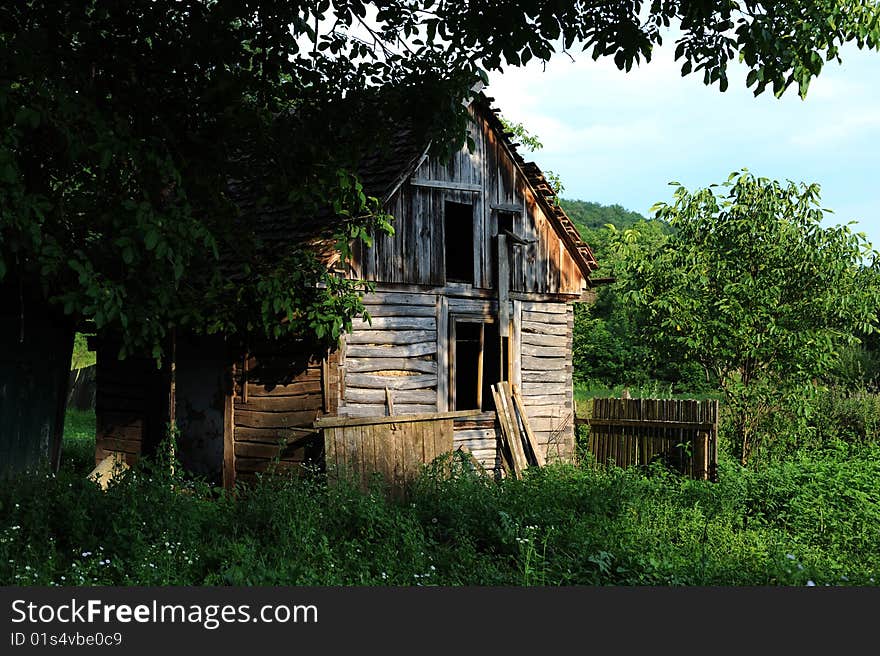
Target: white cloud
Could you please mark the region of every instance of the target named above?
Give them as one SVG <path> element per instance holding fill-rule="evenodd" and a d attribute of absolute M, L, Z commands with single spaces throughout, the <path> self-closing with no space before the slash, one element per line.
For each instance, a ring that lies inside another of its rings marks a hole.
<path fill-rule="evenodd" d="M 877 158 L 880 144 L 880 54 L 849 48 L 842 50 L 843 65 L 827 62 L 821 75 L 812 82 L 807 99 L 802 101 L 793 88 L 779 100 L 767 92 L 757 97 L 744 85 L 745 68 L 733 66 L 728 92 L 703 85 L 700 74 L 681 78 L 679 65 L 672 59 L 671 39 L 651 62 L 624 74 L 607 58 L 595 62 L 584 52 L 573 63 L 564 56 L 556 56 L 544 69 L 537 63 L 491 76 L 487 91 L 506 118 L 521 122 L 545 144 L 544 150 L 527 156 L 562 176 L 567 197 L 619 204 L 643 212 L 656 201 L 669 198 L 668 180 L 677 179 L 690 188 L 724 180 L 731 171 L 746 167 L 758 175 L 821 183 L 823 203 L 837 210 L 835 222 L 858 218 L 875 243 L 880 243 L 880 210 L 880 197 L 876 196 Z"/>
<path fill-rule="evenodd" d="M 845 115 L 832 122 L 827 122 L 814 126 L 810 130 L 793 134 L 790 138 L 790 143 L 798 146 L 813 147 L 831 145 L 839 145 L 843 141 L 864 139 L 866 132 L 880 131 L 880 109 L 874 110 L 862 110 L 854 114 Z"/>

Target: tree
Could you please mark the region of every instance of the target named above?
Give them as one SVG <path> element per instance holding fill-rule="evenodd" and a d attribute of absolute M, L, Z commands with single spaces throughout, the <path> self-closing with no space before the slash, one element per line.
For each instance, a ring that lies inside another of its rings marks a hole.
<path fill-rule="evenodd" d="M 415 140 L 432 142 L 435 154 L 445 155 L 465 144 L 467 115 L 462 105 L 477 79 L 492 71 L 580 48 L 595 58 L 610 56 L 622 70 L 649 59 L 670 25 L 681 27 L 675 50 L 684 74 L 702 71 L 704 82 L 726 89 L 728 61 L 740 55 L 750 71 L 748 86 L 781 94 L 794 83 L 803 95 L 825 60 L 836 59 L 842 42 L 877 48 L 879 7 L 868 0 L 773 3 L 719 0 L 619 3 L 471 0 L 308 0 L 21 0 L 0 5 L 0 294 L 10 304 L 27 292 L 66 313 L 71 326 L 88 322 L 99 332 L 119 335 L 122 356 L 135 350 L 161 357 L 173 331 L 223 333 L 231 339 L 298 337 L 314 340 L 316 349 L 331 345 L 361 310 L 362 286 L 326 264 L 347 257 L 351 242 L 390 228 L 389 219 L 365 192 L 358 177 L 360 159 L 377 145 L 393 146 L 404 123 Z M 308 223 L 311 235 L 339 251 L 321 258 L 302 240 L 269 238 L 240 216 L 242 201 L 230 192 L 230 181 L 249 182 L 251 210 L 272 205 L 284 216 L 277 231 L 289 235 Z"/>
<path fill-rule="evenodd" d="M 120 333 L 128 347 L 161 353 L 167 331 L 174 326 L 198 331 L 311 333 L 332 342 L 362 308 L 356 300 L 359 289 L 315 262 L 308 248 L 271 252 L 236 216 L 238 209 L 228 195 L 228 180 L 248 175 L 259 153 L 264 195 L 295 208 L 299 216 L 318 215 L 322 206 L 336 209 L 331 231 L 345 256 L 347 241 L 386 226 L 386 219 L 357 185 L 357 160 L 368 146 L 394 139 L 393 127 L 408 117 L 419 136 L 432 137 L 436 148 L 454 150 L 465 140 L 462 102 L 478 75 L 579 47 L 596 58 L 610 55 L 622 70 L 649 58 L 667 26 L 680 25 L 676 55 L 683 63 L 682 72 L 703 71 L 705 83 L 726 87 L 728 61 L 738 53 L 751 71 L 749 82 L 760 93 L 768 84 L 779 94 L 795 82 L 801 91 L 846 40 L 876 48 L 880 8 L 868 1 L 794 3 L 654 2 L 645 13 L 639 3 L 448 1 L 409 0 L 292 2 L 277 0 L 154 0 L 65 2 L 30 0 L 0 7 L 0 125 L 0 279 L 12 275 L 40 281 L 46 298 L 77 318 Z M 220 253 L 238 253 L 235 271 L 220 266 Z"/>
<path fill-rule="evenodd" d="M 869 333 L 876 329 L 880 287 L 877 283 L 877 255 L 862 233 L 854 233 L 848 225 L 824 227 L 818 184 L 782 183 L 754 176 L 745 170 L 732 174 L 724 184 L 690 192 L 676 182 L 673 204 L 659 203 L 652 209 L 658 218 L 670 223 L 675 231 L 661 248 L 645 249 L 636 241 L 617 240 L 633 283 L 627 297 L 648 311 L 650 320 L 646 327 L 654 339 L 689 355 L 713 373 L 719 381 L 731 419 L 739 457 L 744 464 L 759 445 L 758 427 L 772 413 L 788 409 L 803 410 L 804 393 L 834 363 L 842 347 L 859 342 L 857 335 Z"/>
<path fill-rule="evenodd" d="M 629 212 L 618 206 L 604 206 L 593 203 L 562 200 L 567 213 L 571 207 L 582 236 L 591 247 L 601 266 L 593 275 L 598 279 L 606 278 L 605 283 L 597 286 L 595 303 L 575 305 L 573 353 L 575 379 L 582 382 L 598 383 L 610 387 L 618 386 L 641 387 L 652 383 L 666 385 L 678 392 L 704 391 L 709 385 L 700 367 L 682 353 L 662 348 L 662 344 L 647 339 L 644 327 L 649 320 L 645 309 L 630 302 L 626 294 L 632 285 L 622 253 L 615 246 L 624 233 L 630 239 L 637 239 L 641 249 L 650 250 L 662 248 L 672 230 L 664 221 L 649 220 L 634 212 Z M 585 225 L 598 225 L 604 218 L 609 221 L 602 227 L 589 228 Z"/>

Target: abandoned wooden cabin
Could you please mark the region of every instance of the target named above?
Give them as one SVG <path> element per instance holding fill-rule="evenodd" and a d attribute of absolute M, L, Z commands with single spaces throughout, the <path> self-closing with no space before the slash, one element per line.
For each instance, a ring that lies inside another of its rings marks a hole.
<path fill-rule="evenodd" d="M 572 458 L 575 445 L 572 387 L 573 304 L 590 300 L 590 272 L 597 267 L 593 254 L 563 210 L 537 165 L 523 161 L 487 98 L 481 96 L 470 105 L 473 152 L 464 148 L 445 164 L 428 155 L 427 145 L 400 150 L 397 161 L 366 177 L 365 186 L 395 218 L 395 235 L 378 235 L 371 247 L 360 245 L 348 265 L 350 277 L 375 282 L 375 291 L 364 298 L 372 321 L 355 320 L 354 328 L 325 359 L 303 363 L 296 351 L 269 344 L 240 357 L 223 352 L 222 340 L 204 340 L 178 345 L 174 388 L 181 457 L 188 468 L 229 485 L 265 470 L 273 459 L 284 468 L 322 457 L 323 442 L 308 433 L 319 416 L 360 417 L 480 410 L 477 415 L 453 421 L 454 447 L 466 447 L 488 471 L 500 467 L 499 440 L 490 385 L 503 379 L 518 386 L 535 435 L 547 460 Z M 97 343 L 97 460 L 122 451 L 130 461 L 155 446 L 165 429 L 169 381 L 149 361 L 117 360 L 113 346 Z M 290 374 L 283 384 L 268 383 L 268 372 Z"/>

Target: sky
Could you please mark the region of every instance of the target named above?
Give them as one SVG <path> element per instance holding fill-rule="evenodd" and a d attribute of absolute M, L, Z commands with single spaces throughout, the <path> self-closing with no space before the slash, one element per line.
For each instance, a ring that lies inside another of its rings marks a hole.
<path fill-rule="evenodd" d="M 846 46 L 841 52 L 842 64 L 827 62 L 819 77 L 812 81 L 805 101 L 800 99 L 794 86 L 777 100 L 769 90 L 756 97 L 745 85 L 746 68 L 737 64 L 730 72 L 730 85 L 726 93 L 702 83 L 702 74 L 680 75 L 680 65 L 673 60 L 674 43 L 669 41 L 655 51 L 652 61 L 626 73 L 618 70 L 609 57 L 594 62 L 587 53 L 573 53 L 575 61 L 558 54 L 544 68 L 537 62 L 490 76 L 485 92 L 508 120 L 522 123 L 545 147 L 533 154 L 520 147 L 522 156 L 559 175 L 564 186 L 562 197 L 619 205 L 647 216 L 649 208 L 658 201 L 672 202 L 672 180 L 694 189 L 725 181 L 731 172 L 747 167 L 756 176 L 820 184 L 822 206 L 833 211 L 825 220 L 826 225 L 858 221 L 853 230 L 865 232 L 875 248 L 880 249 L 880 54 Z"/>

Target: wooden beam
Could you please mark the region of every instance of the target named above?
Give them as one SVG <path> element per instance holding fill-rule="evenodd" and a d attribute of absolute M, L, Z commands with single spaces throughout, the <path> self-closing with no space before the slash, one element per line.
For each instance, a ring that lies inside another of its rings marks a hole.
<path fill-rule="evenodd" d="M 499 323 L 499 335 L 502 337 L 509 337 L 510 310 L 509 285 L 510 268 L 509 267 L 509 251 L 507 243 L 507 235 L 500 234 L 496 237 L 497 241 L 498 297 L 499 307 L 498 311 Z"/>
<path fill-rule="evenodd" d="M 516 213 L 520 213 L 525 209 L 521 204 L 511 203 L 491 203 L 489 208 L 493 211 L 504 212 Z"/>
<path fill-rule="evenodd" d="M 387 414 L 389 416 L 394 416 L 394 405 L 393 401 L 392 392 L 390 388 L 386 386 L 384 392 L 385 390 L 385 398 Z"/>
<path fill-rule="evenodd" d="M 347 387 L 352 388 L 383 389 L 388 387 L 394 390 L 435 389 L 437 382 L 437 376 L 430 374 L 420 374 L 409 376 L 387 376 L 365 373 L 347 373 Z"/>
<path fill-rule="evenodd" d="M 321 364 L 322 401 L 323 412 L 328 413 L 330 412 L 330 398 L 331 392 L 330 387 L 329 364 L 328 356 L 325 355 L 322 359 Z"/>
<path fill-rule="evenodd" d="M 457 350 L 456 322 L 454 318 L 450 316 L 448 321 L 449 339 L 449 408 L 454 410 L 457 404 L 456 391 L 456 372 Z"/>
<path fill-rule="evenodd" d="M 480 324 L 479 345 L 477 368 L 477 376 L 476 403 L 477 407 L 482 409 L 482 391 L 484 379 L 484 367 L 485 327 L 485 323 Z"/>
<path fill-rule="evenodd" d="M 386 345 L 408 345 L 427 342 L 436 343 L 436 330 L 357 330 L 348 335 L 348 343 L 351 345 L 367 344 Z"/>
<path fill-rule="evenodd" d="M 246 351 L 243 357 L 242 368 L 241 399 L 244 404 L 248 403 L 248 385 L 249 355 Z"/>
<path fill-rule="evenodd" d="M 518 386 L 522 381 L 522 375 L 523 361 L 521 349 L 522 319 L 523 314 L 522 307 L 522 302 L 513 300 L 513 311 L 511 336 L 509 340 L 510 362 L 510 381 Z"/>
<path fill-rule="evenodd" d="M 436 302 L 437 350 L 436 359 L 437 367 L 436 372 L 438 377 L 437 384 L 437 410 L 443 412 L 449 409 L 450 380 L 449 357 L 449 323 L 448 300 L 446 296 L 437 295 Z"/>
<path fill-rule="evenodd" d="M 434 188 L 439 189 L 473 192 L 478 193 L 482 191 L 482 185 L 470 183 L 436 180 L 413 178 L 410 182 L 411 185 L 418 187 Z"/>
<path fill-rule="evenodd" d="M 545 466 L 546 462 L 545 457 L 529 424 L 529 420 L 523 400 L 518 385 L 512 385 L 512 396 L 516 409 L 520 416 L 527 439 L 536 460 L 536 464 L 540 467 Z"/>
<path fill-rule="evenodd" d="M 655 420 L 627 419 L 584 419 L 578 418 L 576 423 L 601 426 L 632 426 L 662 428 L 677 429 L 690 429 L 702 431 L 712 430 L 716 424 L 708 423 L 682 422 L 675 421 Z"/>
<path fill-rule="evenodd" d="M 365 295 L 364 300 L 365 305 L 375 306 L 383 302 L 375 298 L 377 294 L 393 294 L 400 296 L 422 295 L 428 298 L 438 294 L 450 297 L 461 297 L 491 300 L 495 298 L 498 290 L 474 288 L 470 285 L 461 284 L 443 285 L 427 285 L 396 283 L 378 282 L 374 284 L 376 290 L 372 295 Z M 581 293 L 563 293 L 525 292 L 511 291 L 509 298 L 534 303 L 567 304 L 581 301 Z M 426 305 L 424 300 L 416 304 Z M 388 301 L 397 304 L 401 304 L 396 301 Z"/>
<path fill-rule="evenodd" d="M 382 371 L 403 371 L 416 372 L 436 375 L 438 371 L 438 364 L 433 360 L 420 359 L 415 357 L 399 357 L 395 358 L 375 357 L 373 358 L 349 358 L 347 364 L 348 371 L 355 373 L 368 373 Z"/>
<path fill-rule="evenodd" d="M 235 424 L 234 415 L 235 411 L 234 394 L 235 385 L 234 376 L 234 369 L 230 367 L 228 373 L 227 388 L 224 400 L 224 417 L 223 450 L 222 479 L 223 487 L 227 490 L 232 490 L 235 484 Z"/>
<path fill-rule="evenodd" d="M 447 412 L 400 415 L 392 417 L 366 417 L 358 418 L 336 417 L 324 417 L 316 419 L 312 425 L 316 428 L 340 427 L 349 426 L 360 426 L 378 424 L 402 423 L 448 419 L 464 417 L 474 417 L 484 414 L 479 410 L 463 410 Z"/>

